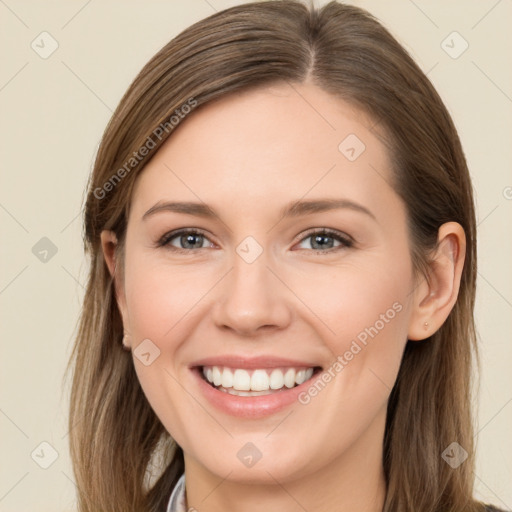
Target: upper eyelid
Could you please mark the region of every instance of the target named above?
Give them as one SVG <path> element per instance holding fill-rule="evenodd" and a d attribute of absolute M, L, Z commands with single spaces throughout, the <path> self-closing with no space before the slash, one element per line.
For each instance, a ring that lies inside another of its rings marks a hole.
<path fill-rule="evenodd" d="M 349 235 L 341 231 L 332 228 L 328 228 L 324 227 L 325 228 L 310 228 L 305 231 L 301 233 L 294 239 L 294 243 L 299 242 L 310 236 L 317 233 L 322 234 L 326 234 L 329 236 L 338 237 L 345 241 L 349 241 L 354 244 L 354 239 Z"/>
<path fill-rule="evenodd" d="M 199 228 L 184 228 L 175 230 L 168 232 L 164 234 L 158 239 L 157 244 L 163 246 L 170 245 L 170 241 L 178 236 L 185 234 L 195 234 L 203 236 L 212 242 L 207 232 Z M 175 248 L 179 250 L 185 250 L 187 249 Z"/>

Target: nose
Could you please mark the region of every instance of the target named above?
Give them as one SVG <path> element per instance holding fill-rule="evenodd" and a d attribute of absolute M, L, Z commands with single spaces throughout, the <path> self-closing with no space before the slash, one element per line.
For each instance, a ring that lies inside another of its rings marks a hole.
<path fill-rule="evenodd" d="M 277 271 L 269 269 L 265 252 L 255 261 L 249 264 L 237 255 L 234 259 L 232 268 L 217 291 L 214 304 L 213 319 L 218 328 L 231 331 L 244 336 L 255 336 L 262 332 L 286 328 L 290 323 L 292 315 L 292 304 L 290 300 L 290 292 L 276 276 Z"/>

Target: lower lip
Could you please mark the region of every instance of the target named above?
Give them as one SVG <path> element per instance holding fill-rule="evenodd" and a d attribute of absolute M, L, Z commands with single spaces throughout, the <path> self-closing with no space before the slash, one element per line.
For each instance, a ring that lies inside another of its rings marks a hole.
<path fill-rule="evenodd" d="M 201 391 L 208 400 L 216 407 L 227 414 L 238 417 L 254 419 L 268 416 L 277 412 L 298 401 L 299 394 L 310 386 L 312 380 L 316 377 L 316 373 L 307 381 L 293 388 L 285 388 L 284 390 L 266 395 L 250 397 L 244 396 L 238 396 L 223 392 L 210 385 L 201 375 L 201 369 L 196 367 L 192 369 Z"/>

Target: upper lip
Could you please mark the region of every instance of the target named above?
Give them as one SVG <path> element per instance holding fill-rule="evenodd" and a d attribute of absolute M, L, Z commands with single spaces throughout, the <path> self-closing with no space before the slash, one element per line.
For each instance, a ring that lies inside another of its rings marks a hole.
<path fill-rule="evenodd" d="M 320 367 L 320 365 L 311 362 L 268 355 L 264 355 L 255 357 L 236 356 L 231 354 L 222 356 L 210 357 L 196 361 L 190 365 L 190 368 L 208 366 L 220 366 L 232 368 L 247 369 L 260 369 L 286 367 L 298 367 L 311 368 Z"/>

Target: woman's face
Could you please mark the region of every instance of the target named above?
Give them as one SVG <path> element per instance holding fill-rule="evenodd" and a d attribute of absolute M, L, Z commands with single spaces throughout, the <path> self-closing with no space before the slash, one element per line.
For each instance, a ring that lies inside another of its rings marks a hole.
<path fill-rule="evenodd" d="M 184 450 L 186 466 L 237 481 L 286 482 L 357 457 L 369 461 L 381 456 L 387 401 L 398 371 L 412 316 L 413 271 L 410 257 L 404 205 L 390 185 L 392 172 L 387 150 L 374 131 L 380 128 L 361 112 L 312 85 L 285 84 L 233 95 L 205 106 L 190 114 L 144 169 L 135 187 L 127 229 L 124 282 L 119 301 L 126 329 L 130 336 L 136 372 L 149 402 L 170 434 Z M 205 376 L 224 386 L 222 391 L 205 381 Z"/>

